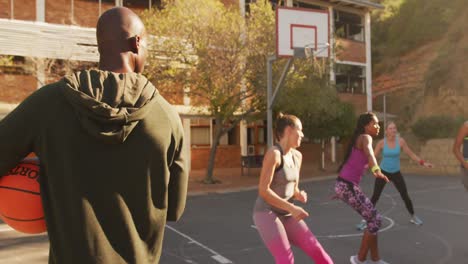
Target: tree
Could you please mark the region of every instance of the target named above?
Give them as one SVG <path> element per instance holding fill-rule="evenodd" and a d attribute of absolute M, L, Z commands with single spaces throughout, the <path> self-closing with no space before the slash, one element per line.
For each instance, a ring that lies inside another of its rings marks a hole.
<path fill-rule="evenodd" d="M 342 102 L 338 97 L 335 87 L 328 81 L 328 62 L 322 59 L 312 60 L 308 60 L 297 60 L 294 65 L 294 71 L 290 73 L 290 77 L 287 82 L 275 107 L 275 111 L 281 111 L 297 115 L 301 119 L 305 136 L 311 139 L 319 139 L 322 144 L 322 151 L 324 151 L 324 141 L 334 136 L 344 137 L 348 136 L 352 133 L 355 122 L 355 116 L 354 107 L 349 103 Z"/>
<path fill-rule="evenodd" d="M 250 15 L 245 19 L 236 8 L 226 6 L 216 0 L 173 0 L 167 2 L 163 10 L 153 9 L 145 12 L 142 16 L 149 34 L 155 37 L 152 42 L 148 65 L 146 73 L 158 86 L 166 89 L 183 86 L 186 94 L 190 96 L 192 105 L 203 107 L 214 120 L 213 144 L 211 148 L 205 183 L 214 183 L 213 172 L 216 153 L 221 137 L 227 133 L 242 120 L 250 117 L 254 114 L 263 112 L 265 107 L 265 70 L 266 56 L 274 53 L 274 13 L 268 1 L 258 1 L 250 6 Z"/>
<path fill-rule="evenodd" d="M 12 66 L 13 64 L 13 56 L 8 56 L 0 55 L 0 67 L 8 66 Z"/>

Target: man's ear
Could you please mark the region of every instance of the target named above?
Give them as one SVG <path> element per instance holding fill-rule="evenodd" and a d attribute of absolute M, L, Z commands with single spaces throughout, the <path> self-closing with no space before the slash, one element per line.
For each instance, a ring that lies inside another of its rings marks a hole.
<path fill-rule="evenodd" d="M 141 37 L 138 35 L 135 36 L 130 38 L 129 39 L 130 50 L 134 53 L 138 54 L 138 53 L 140 46 Z"/>

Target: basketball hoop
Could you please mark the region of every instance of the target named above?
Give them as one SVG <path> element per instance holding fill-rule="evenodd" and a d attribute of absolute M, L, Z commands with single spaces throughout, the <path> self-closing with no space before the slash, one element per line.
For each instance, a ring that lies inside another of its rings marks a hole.
<path fill-rule="evenodd" d="M 267 142 L 268 146 L 273 146 L 273 122 L 272 107 L 278 91 L 282 85 L 289 71 L 293 65 L 294 58 L 305 58 L 310 61 L 304 63 L 318 68 L 318 74 L 323 77 L 323 75 L 326 71 L 326 67 L 327 59 L 330 55 L 329 43 L 330 39 L 329 34 L 330 30 L 329 11 L 325 10 L 283 7 L 277 7 L 276 12 L 276 54 L 267 58 Z M 288 58 L 278 82 L 274 91 L 273 89 L 273 62 L 280 58 Z"/>
<path fill-rule="evenodd" d="M 315 57 L 322 57 L 317 55 L 323 52 L 327 52 L 329 47 L 329 43 L 324 43 L 326 44 L 318 44 L 319 48 L 315 50 L 315 44 L 308 44 L 303 47 L 294 47 L 293 49 L 294 51 L 293 56 L 298 58 L 315 59 L 317 58 Z"/>
<path fill-rule="evenodd" d="M 330 27 L 328 10 L 321 10 L 279 7 L 276 11 L 277 18 L 276 23 L 277 57 L 297 57 L 302 58 L 325 57 L 329 57 L 329 44 L 330 40 L 329 35 Z"/>

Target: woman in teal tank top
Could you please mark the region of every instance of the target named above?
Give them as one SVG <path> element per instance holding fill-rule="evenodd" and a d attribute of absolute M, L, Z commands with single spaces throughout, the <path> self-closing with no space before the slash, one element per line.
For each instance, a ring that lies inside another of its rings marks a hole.
<path fill-rule="evenodd" d="M 467 121 L 460 127 L 453 146 L 453 152 L 458 161 L 460 162 L 461 166 L 461 170 L 462 182 L 466 190 L 468 191 L 468 121 Z M 462 151 L 461 153 L 461 148 L 463 145 Z"/>
<path fill-rule="evenodd" d="M 410 215 L 411 215 L 410 222 L 417 225 L 422 225 L 422 220 L 418 217 L 415 214 L 413 205 L 408 193 L 405 181 L 400 171 L 400 155 L 402 150 L 413 160 L 423 166 L 429 168 L 434 166 L 430 163 L 425 161 L 417 156 L 410 148 L 404 139 L 398 135 L 397 127 L 395 123 L 390 121 L 386 127 L 384 139 L 380 140 L 377 144 L 374 151 L 377 157 L 382 152 L 382 159 L 380 165 L 382 171 L 394 185 L 400 194 Z M 371 202 L 376 205 L 386 184 L 386 182 L 376 177 L 374 187 L 373 194 L 371 198 Z M 364 220 L 356 227 L 361 230 L 365 228 L 366 224 Z"/>

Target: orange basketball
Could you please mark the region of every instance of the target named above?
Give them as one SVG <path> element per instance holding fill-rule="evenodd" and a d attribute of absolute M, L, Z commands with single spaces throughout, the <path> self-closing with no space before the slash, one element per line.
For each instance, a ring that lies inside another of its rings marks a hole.
<path fill-rule="evenodd" d="M 18 164 L 16 167 L 0 178 L 0 216 L 4 222 L 14 229 L 20 232 L 33 234 L 45 232 L 46 228 L 42 203 L 40 195 L 39 174 L 39 167 L 37 159 L 27 158 Z"/>

